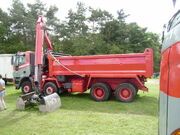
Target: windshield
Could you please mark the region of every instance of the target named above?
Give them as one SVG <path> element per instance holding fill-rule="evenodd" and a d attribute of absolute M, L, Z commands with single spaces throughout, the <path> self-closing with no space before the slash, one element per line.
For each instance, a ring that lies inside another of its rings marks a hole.
<path fill-rule="evenodd" d="M 25 55 L 15 55 L 13 59 L 13 62 L 15 66 L 18 66 L 26 63 L 26 60 Z"/>
<path fill-rule="evenodd" d="M 180 23 L 180 10 L 170 19 L 167 29 L 167 31 L 169 31 L 173 28 Z"/>

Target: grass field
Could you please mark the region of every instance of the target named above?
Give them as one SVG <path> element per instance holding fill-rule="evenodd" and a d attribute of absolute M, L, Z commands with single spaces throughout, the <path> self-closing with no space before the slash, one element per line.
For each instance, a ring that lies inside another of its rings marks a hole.
<path fill-rule="evenodd" d="M 158 80 L 151 80 L 145 85 L 149 88 L 149 92 L 144 93 L 139 90 L 137 99 L 131 103 L 125 103 L 117 102 L 113 96 L 109 101 L 105 102 L 96 102 L 91 100 L 88 93 L 78 94 L 66 94 L 61 96 L 62 107 L 56 111 L 52 113 L 46 114 L 39 113 L 37 106 L 30 107 L 23 111 L 17 111 L 15 108 L 17 96 L 21 95 L 21 91 L 14 90 L 14 87 L 10 85 L 7 88 L 7 92 L 5 98 L 8 109 L 0 112 L 0 135 L 157 135 L 158 129 L 158 98 L 159 90 Z"/>

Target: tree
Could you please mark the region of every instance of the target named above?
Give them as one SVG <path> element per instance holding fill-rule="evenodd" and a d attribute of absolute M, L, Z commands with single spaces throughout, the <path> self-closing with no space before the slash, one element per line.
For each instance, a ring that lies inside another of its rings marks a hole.
<path fill-rule="evenodd" d="M 118 15 L 117 20 L 120 22 L 125 22 L 125 20 L 129 15 L 130 14 L 125 14 L 123 9 L 122 9 L 118 11 L 117 12 Z"/>
<path fill-rule="evenodd" d="M 27 10 L 24 6 L 20 1 L 21 0 L 13 0 L 12 8 L 9 9 L 10 13 L 11 22 L 12 26 L 11 25 L 12 31 L 16 34 L 14 35 L 19 35 L 17 40 L 22 41 L 22 42 L 28 51 L 29 50 L 33 50 L 35 45 L 35 34 L 36 36 L 35 30 L 36 22 L 39 15 L 45 16 L 43 17 L 48 19 L 45 20 L 49 20 L 47 22 L 47 26 L 51 28 L 53 32 L 50 33 L 53 34 L 57 33 L 57 28 L 59 21 L 55 16 L 56 12 L 57 14 L 58 8 L 55 6 L 51 6 L 48 8 L 46 8 L 45 4 L 40 1 L 41 0 L 36 0 L 35 3 L 31 4 L 28 3 L 27 6 Z"/>
<path fill-rule="evenodd" d="M 17 35 L 13 33 L 11 28 L 12 24 L 11 25 L 10 19 L 11 19 L 9 15 L 0 9 L 0 53 L 14 53 L 18 51 L 18 48 L 21 48 L 23 51 L 24 47 L 22 43 L 21 45 L 21 41 L 20 43 L 19 40 L 16 40 L 20 38 L 18 34 Z"/>
<path fill-rule="evenodd" d="M 78 1 L 76 10 L 69 9 L 66 20 L 60 20 L 55 16 L 59 9 L 55 6 L 48 7 L 43 3 L 39 0 L 36 0 L 35 3 L 30 4 L 28 3 L 25 7 L 20 0 L 13 0 L 12 6 L 9 10 L 9 14 L 5 12 L 0 9 L 0 53 L 15 53 L 18 51 L 33 50 L 35 45 L 35 28 L 38 15 L 42 15 L 44 19 L 45 18 L 48 31 L 51 37 L 51 41 L 53 42 L 54 50 L 58 52 L 64 52 L 68 54 L 75 55 L 85 55 L 108 54 L 133 53 L 143 52 L 145 48 L 153 48 L 154 52 L 155 62 L 155 72 L 159 71 L 159 63 L 160 59 L 159 48 L 159 36 L 156 34 L 151 32 L 147 32 L 147 29 L 141 27 L 135 23 L 127 23 L 126 19 L 129 15 L 125 13 L 123 9 L 118 10 L 116 19 L 112 14 L 105 10 L 99 9 L 88 8 L 82 3 Z"/>
<path fill-rule="evenodd" d="M 99 32 L 100 28 L 106 23 L 112 20 L 113 18 L 112 14 L 111 14 L 107 11 L 99 9 L 94 9 L 90 7 L 89 11 L 91 12 L 91 15 L 88 19 L 90 20 L 88 21 L 92 23 L 92 27 L 91 29 L 93 33 Z"/>
<path fill-rule="evenodd" d="M 10 13 L 10 21 L 12 25 L 11 28 L 12 26 L 12 31 L 18 35 L 22 35 L 20 39 L 18 40 L 22 40 L 24 43 L 24 45 L 27 45 L 27 39 L 26 34 L 27 36 L 26 23 L 26 18 L 27 14 L 26 10 L 24 6 L 20 1 L 21 0 L 13 0 L 12 6 L 13 7 L 9 9 Z"/>
<path fill-rule="evenodd" d="M 9 17 L 7 13 L 3 12 L 1 8 L 0 10 L 0 41 L 1 45 L 6 42 L 9 37 L 10 31 Z"/>
<path fill-rule="evenodd" d="M 53 34 L 59 34 L 57 28 L 58 30 L 58 28 L 60 24 L 60 20 L 54 15 L 58 12 L 58 8 L 55 6 L 50 6 L 48 10 L 46 11 L 45 16 L 47 19 L 46 25 L 52 29 L 53 29 Z"/>
<path fill-rule="evenodd" d="M 127 34 L 127 30 L 126 26 L 128 26 L 124 23 L 122 23 L 116 20 L 112 20 L 114 21 L 107 22 L 104 26 L 104 27 L 101 28 L 101 34 L 103 35 L 104 39 L 107 43 L 115 43 L 121 45 L 121 44 L 125 44 L 125 39 L 126 39 L 128 35 Z"/>
<path fill-rule="evenodd" d="M 44 2 L 43 4 L 40 0 L 36 0 L 35 3 L 32 4 L 28 3 L 27 6 L 27 16 L 25 18 L 26 22 L 25 20 L 26 30 L 28 34 L 26 35 L 28 39 L 27 45 L 28 43 L 29 45 L 34 47 L 35 43 L 35 35 L 36 35 L 35 31 L 36 27 L 36 23 L 34 22 L 36 22 L 39 15 L 44 16 L 46 12 L 46 8 Z"/>
<path fill-rule="evenodd" d="M 74 37 L 79 35 L 83 35 L 87 33 L 88 27 L 86 24 L 86 19 L 87 19 L 85 15 L 87 9 L 85 8 L 83 3 L 78 2 L 77 5 L 77 11 L 73 11 L 72 9 L 69 10 L 67 19 L 68 19 L 67 23 L 68 25 L 68 29 L 67 29 L 69 33 L 69 37 Z"/>

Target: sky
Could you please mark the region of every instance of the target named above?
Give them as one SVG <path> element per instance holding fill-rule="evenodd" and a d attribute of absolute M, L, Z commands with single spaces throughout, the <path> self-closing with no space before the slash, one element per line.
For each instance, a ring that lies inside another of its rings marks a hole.
<path fill-rule="evenodd" d="M 100 8 L 101 9 L 106 10 L 115 16 L 118 10 L 123 9 L 125 13 L 131 15 L 125 20 L 129 23 L 132 22 L 136 22 L 139 26 L 148 28 L 148 31 L 153 32 L 159 34 L 161 34 L 163 29 L 163 25 L 168 22 L 168 21 L 175 11 L 176 9 L 173 7 L 172 0 L 41 0 L 42 2 L 47 4 L 47 6 L 54 5 L 56 5 L 59 9 L 59 10 L 56 16 L 60 19 L 63 20 L 67 15 L 69 9 L 74 9 L 76 8 L 76 4 L 78 1 L 84 3 L 86 7 Z M 0 8 L 6 11 L 11 7 L 12 1 L 13 0 L 0 0 Z M 22 2 L 26 5 L 27 1 L 29 3 L 34 3 L 35 0 L 21 0 L 21 2 Z"/>

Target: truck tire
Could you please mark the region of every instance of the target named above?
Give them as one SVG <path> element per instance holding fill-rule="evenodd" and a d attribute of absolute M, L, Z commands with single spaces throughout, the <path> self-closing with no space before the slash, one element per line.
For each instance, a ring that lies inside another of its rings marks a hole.
<path fill-rule="evenodd" d="M 57 88 L 56 84 L 52 82 L 47 82 L 44 86 L 43 90 L 44 90 L 45 95 L 49 95 L 54 93 L 57 92 L 58 89 Z"/>
<path fill-rule="evenodd" d="M 137 94 L 137 90 L 136 89 L 132 84 L 128 83 L 123 83 L 121 84 L 116 88 L 115 92 L 115 96 L 118 101 L 125 102 L 131 102 L 135 100 Z"/>
<path fill-rule="evenodd" d="M 92 99 L 96 101 L 104 101 L 108 100 L 111 94 L 111 90 L 109 86 L 107 84 L 103 83 L 98 83 L 94 84 L 91 88 L 90 93 Z"/>
<path fill-rule="evenodd" d="M 21 87 L 22 93 L 25 94 L 29 93 L 33 91 L 32 89 L 32 85 L 30 81 L 24 81 L 23 83 L 22 81 Z"/>

